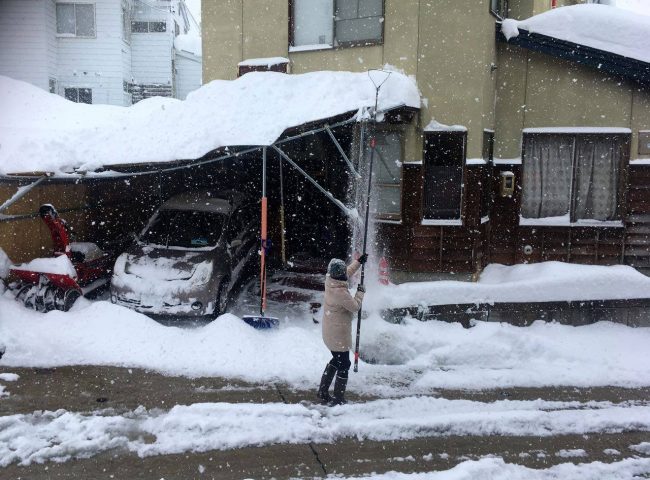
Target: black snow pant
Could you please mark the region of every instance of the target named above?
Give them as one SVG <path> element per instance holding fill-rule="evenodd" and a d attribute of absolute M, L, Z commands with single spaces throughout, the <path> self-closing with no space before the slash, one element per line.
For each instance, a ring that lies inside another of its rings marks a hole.
<path fill-rule="evenodd" d="M 351 364 L 349 352 L 350 351 L 338 352 L 331 351 L 332 358 L 328 364 L 336 369 L 338 377 L 344 378 L 348 378 L 348 374 Z"/>

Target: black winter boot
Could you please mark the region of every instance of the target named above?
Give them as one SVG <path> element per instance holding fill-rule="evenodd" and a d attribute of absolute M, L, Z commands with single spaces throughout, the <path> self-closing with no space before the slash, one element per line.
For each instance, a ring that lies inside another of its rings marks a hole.
<path fill-rule="evenodd" d="M 339 372 L 336 377 L 333 394 L 332 398 L 328 405 L 331 407 L 338 405 L 342 405 L 347 403 L 344 397 L 345 392 L 347 387 L 348 377 L 346 373 L 343 377 Z"/>
<path fill-rule="evenodd" d="M 332 382 L 334 378 L 336 372 L 336 368 L 332 365 L 328 363 L 323 373 L 318 391 L 318 398 L 321 404 L 324 405 L 328 404 L 333 398 L 329 395 L 329 389 Z"/>

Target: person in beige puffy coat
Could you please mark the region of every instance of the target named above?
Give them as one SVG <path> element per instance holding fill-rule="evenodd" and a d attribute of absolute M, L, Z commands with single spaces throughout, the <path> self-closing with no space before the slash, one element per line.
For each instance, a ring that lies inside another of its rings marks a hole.
<path fill-rule="evenodd" d="M 345 403 L 344 395 L 347 386 L 348 374 L 351 363 L 349 353 L 352 347 L 352 326 L 354 314 L 358 312 L 361 307 L 364 290 L 360 284 L 354 296 L 350 294 L 348 287 L 348 278 L 352 276 L 368 258 L 366 253 L 346 267 L 345 262 L 339 259 L 332 259 L 329 264 L 325 284 L 325 292 L 323 306 L 322 334 L 324 343 L 332 354 L 332 358 L 326 366 L 322 376 L 318 392 L 318 397 L 321 404 L 338 405 Z M 336 379 L 332 396 L 329 395 L 329 388 L 336 374 Z"/>

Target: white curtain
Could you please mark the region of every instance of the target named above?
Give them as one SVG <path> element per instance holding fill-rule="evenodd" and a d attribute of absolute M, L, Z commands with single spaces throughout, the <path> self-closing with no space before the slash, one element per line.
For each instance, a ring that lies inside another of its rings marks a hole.
<path fill-rule="evenodd" d="M 554 217 L 568 215 L 570 211 L 574 137 L 567 135 L 526 135 L 524 142 L 523 175 L 523 195 L 521 213 L 524 218 L 535 218 Z"/>
<path fill-rule="evenodd" d="M 576 145 L 575 194 L 574 219 L 614 220 L 617 216 L 617 196 L 621 158 L 621 150 L 615 139 L 595 136 L 586 136 L 577 138 Z"/>

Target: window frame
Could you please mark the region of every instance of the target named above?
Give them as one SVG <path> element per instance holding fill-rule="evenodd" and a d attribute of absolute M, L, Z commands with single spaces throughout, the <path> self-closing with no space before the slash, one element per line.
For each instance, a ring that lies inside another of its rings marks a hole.
<path fill-rule="evenodd" d="M 599 227 L 604 228 L 623 227 L 626 215 L 627 180 L 631 138 L 631 134 L 615 132 L 577 132 L 569 130 L 564 131 L 558 130 L 551 132 L 523 132 L 522 136 L 521 197 L 519 208 L 519 225 L 524 226 L 585 227 Z M 573 143 L 573 149 L 571 161 L 571 179 L 569 189 L 569 202 L 568 221 L 553 221 L 548 220 L 555 217 L 523 217 L 523 205 L 526 186 L 524 181 L 526 169 L 526 140 L 527 136 L 545 136 L 570 137 Z M 577 176 L 576 172 L 577 168 L 576 146 L 579 140 L 591 137 L 609 139 L 621 149 L 618 179 L 616 185 L 616 202 L 617 206 L 615 214 L 616 218 L 609 220 L 603 220 L 584 218 L 577 218 L 576 214 L 577 194 Z"/>
<path fill-rule="evenodd" d="M 55 4 L 55 21 L 56 37 L 61 38 L 70 38 L 93 39 L 97 38 L 97 29 L 96 6 L 96 2 L 80 1 L 57 1 Z M 77 5 L 87 5 L 92 6 L 93 14 L 93 35 L 79 35 L 76 33 L 78 29 L 76 9 Z M 75 33 L 58 32 L 58 5 L 73 5 L 74 17 Z"/>
<path fill-rule="evenodd" d="M 400 148 L 400 172 L 399 183 L 379 183 L 373 180 L 372 186 L 376 187 L 374 192 L 379 192 L 383 188 L 399 188 L 399 205 L 397 213 L 386 213 L 378 211 L 374 212 L 374 216 L 377 221 L 382 221 L 397 222 L 401 221 L 403 208 L 404 162 L 406 147 L 405 143 L 404 128 L 396 125 L 377 125 L 372 133 L 368 138 L 368 140 L 379 135 L 395 134 L 399 138 Z M 375 151 L 376 156 L 374 160 L 373 171 L 373 177 L 378 174 L 379 163 L 381 159 L 379 152 Z M 378 193 L 376 194 L 378 200 Z"/>
<path fill-rule="evenodd" d="M 63 88 L 63 97 L 66 99 L 75 103 L 86 104 L 93 104 L 93 98 L 92 93 L 93 89 L 89 87 L 79 87 L 67 86 Z M 90 103 L 80 101 L 81 95 L 81 90 L 87 90 L 90 94 Z M 74 89 L 75 93 L 75 100 L 68 98 L 67 92 Z"/>
<path fill-rule="evenodd" d="M 423 178 L 422 183 L 422 191 L 421 212 L 420 216 L 422 225 L 455 225 L 460 226 L 464 224 L 465 206 L 465 198 L 466 190 L 465 185 L 467 173 L 466 172 L 467 140 L 467 130 L 435 130 L 423 132 L 423 141 L 422 150 L 423 154 L 422 171 Z M 458 216 L 453 218 L 433 218 L 427 217 L 428 213 L 426 210 L 427 173 L 427 156 L 426 156 L 428 137 L 435 135 L 443 135 L 456 136 L 460 136 L 462 141 L 461 152 L 459 160 L 461 173 L 460 186 L 460 193 L 458 201 Z"/>
<path fill-rule="evenodd" d="M 138 34 L 167 33 L 168 31 L 167 26 L 167 22 L 158 20 L 157 21 L 139 20 L 131 20 L 131 34 Z M 147 27 L 146 31 L 137 31 L 133 29 L 133 24 L 143 24 Z M 164 25 L 165 29 L 163 30 L 152 30 L 151 24 L 160 24 Z"/>
<path fill-rule="evenodd" d="M 508 17 L 509 3 L 508 5 L 509 0 L 490 0 L 489 5 L 489 9 L 491 14 L 497 18 L 502 20 Z"/>
<path fill-rule="evenodd" d="M 381 38 L 378 40 L 359 40 L 344 42 L 338 42 L 336 36 L 336 24 L 335 15 L 338 0 L 332 0 L 333 6 L 333 10 L 331 26 L 332 34 L 332 44 L 327 44 L 308 46 L 310 48 L 300 45 L 295 45 L 295 33 L 296 21 L 294 12 L 296 0 L 288 0 L 289 18 L 289 26 L 288 45 L 290 53 L 303 51 L 326 50 L 383 45 L 385 40 L 385 34 L 386 0 L 381 0 L 382 4 L 381 8 L 382 12 L 380 24 L 381 24 Z"/>

